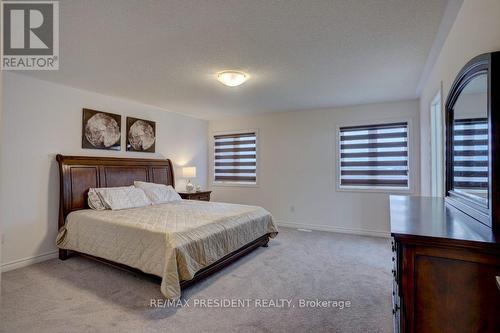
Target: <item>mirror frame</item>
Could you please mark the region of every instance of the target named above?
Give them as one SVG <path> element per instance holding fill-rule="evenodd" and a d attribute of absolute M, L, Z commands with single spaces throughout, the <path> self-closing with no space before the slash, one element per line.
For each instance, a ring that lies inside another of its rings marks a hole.
<path fill-rule="evenodd" d="M 445 104 L 446 146 L 446 173 L 446 202 L 462 211 L 495 231 L 500 233 L 500 155 L 500 108 L 500 52 L 480 54 L 468 62 L 459 72 L 452 85 Z M 453 190 L 453 130 L 454 106 L 463 90 L 471 80 L 483 74 L 487 74 L 487 94 L 488 140 L 488 206 L 483 205 Z"/>

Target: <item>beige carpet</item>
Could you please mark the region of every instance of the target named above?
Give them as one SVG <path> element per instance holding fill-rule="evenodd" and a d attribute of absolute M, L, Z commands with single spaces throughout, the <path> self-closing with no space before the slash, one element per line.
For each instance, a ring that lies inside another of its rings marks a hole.
<path fill-rule="evenodd" d="M 183 298 L 190 307 L 150 307 L 151 299 L 161 298 L 158 285 L 153 281 L 80 257 L 73 257 L 64 262 L 56 259 L 2 274 L 2 294 L 0 314 L 0 332 L 167 332 L 392 332 L 391 295 L 391 253 L 388 239 L 356 236 L 323 232 L 302 232 L 281 227 L 279 236 L 270 242 L 268 248 L 260 248 L 213 276 L 184 291 Z M 352 306 L 340 309 L 338 304 L 330 303 L 330 308 L 299 307 L 301 299 L 316 300 L 349 300 Z M 248 307 L 222 307 L 201 308 L 203 301 L 217 302 L 239 301 Z M 271 305 L 285 305 L 285 307 L 264 308 L 266 300 Z M 279 298 L 291 300 L 289 307 Z"/>

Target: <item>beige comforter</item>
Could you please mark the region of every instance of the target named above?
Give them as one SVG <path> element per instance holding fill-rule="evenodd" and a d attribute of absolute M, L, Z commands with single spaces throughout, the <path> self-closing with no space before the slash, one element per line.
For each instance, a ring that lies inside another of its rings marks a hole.
<path fill-rule="evenodd" d="M 164 296 L 171 299 L 180 298 L 180 281 L 192 279 L 196 272 L 252 241 L 268 233 L 274 238 L 277 233 L 277 229 L 269 212 L 260 207 L 221 203 L 183 200 L 176 202 L 139 208 L 114 211 L 108 210 L 103 211 L 87 210 L 75 211 L 68 215 L 65 226 L 58 232 L 57 243 L 59 248 L 73 250 L 121 263 L 158 276 L 162 277 L 161 291 Z"/>

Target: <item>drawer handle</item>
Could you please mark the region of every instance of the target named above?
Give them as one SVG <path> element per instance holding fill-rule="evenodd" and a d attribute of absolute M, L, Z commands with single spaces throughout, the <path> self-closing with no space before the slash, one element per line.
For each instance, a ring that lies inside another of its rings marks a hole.
<path fill-rule="evenodd" d="M 496 283 L 499 290 L 500 290 L 500 276 L 496 276 Z"/>

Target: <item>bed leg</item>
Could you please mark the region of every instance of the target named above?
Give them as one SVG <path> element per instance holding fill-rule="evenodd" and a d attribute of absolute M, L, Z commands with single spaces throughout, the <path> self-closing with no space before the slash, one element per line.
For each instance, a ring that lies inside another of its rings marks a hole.
<path fill-rule="evenodd" d="M 59 249 L 59 259 L 61 260 L 65 260 L 69 257 L 68 254 L 68 250 Z"/>
<path fill-rule="evenodd" d="M 266 247 L 267 249 L 268 245 L 269 239 L 268 237 L 266 241 L 262 246 L 262 247 Z"/>

